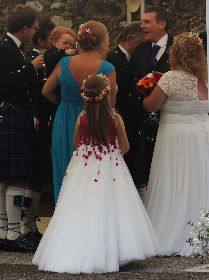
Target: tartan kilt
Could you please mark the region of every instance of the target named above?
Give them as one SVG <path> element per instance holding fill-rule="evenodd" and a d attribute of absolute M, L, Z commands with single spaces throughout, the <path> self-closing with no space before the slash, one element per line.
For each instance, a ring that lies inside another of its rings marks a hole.
<path fill-rule="evenodd" d="M 9 103 L 0 106 L 0 181 L 5 180 L 28 180 L 31 175 L 31 129 L 28 118 L 24 115 L 20 109 Z"/>

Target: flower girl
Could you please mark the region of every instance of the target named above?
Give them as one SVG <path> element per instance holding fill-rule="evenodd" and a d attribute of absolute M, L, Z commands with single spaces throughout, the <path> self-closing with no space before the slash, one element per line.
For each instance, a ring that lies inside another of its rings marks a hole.
<path fill-rule="evenodd" d="M 67 169 L 55 212 L 43 237 L 33 259 L 33 263 L 39 266 L 39 270 L 73 273 L 101 273 L 118 271 L 120 266 L 135 260 L 140 260 L 160 254 L 160 247 L 145 209 L 136 189 L 127 167 L 121 154 L 128 152 L 129 146 L 122 118 L 110 108 L 109 101 L 110 84 L 106 76 L 99 74 L 89 76 L 83 83 L 82 96 L 85 102 L 85 109 L 79 116 L 77 120 L 74 137 L 74 143 L 77 148 Z"/>

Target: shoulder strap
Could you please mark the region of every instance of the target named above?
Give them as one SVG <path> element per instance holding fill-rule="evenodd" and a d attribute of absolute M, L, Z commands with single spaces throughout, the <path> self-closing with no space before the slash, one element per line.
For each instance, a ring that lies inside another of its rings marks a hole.
<path fill-rule="evenodd" d="M 62 59 L 60 59 L 59 63 L 62 70 L 65 70 L 69 63 L 72 57 L 73 56 L 67 56 L 63 57 Z"/>
<path fill-rule="evenodd" d="M 101 73 L 105 75 L 108 75 L 115 71 L 115 68 L 112 64 L 105 60 L 106 61 L 103 61 L 99 70 L 98 73 Z"/>

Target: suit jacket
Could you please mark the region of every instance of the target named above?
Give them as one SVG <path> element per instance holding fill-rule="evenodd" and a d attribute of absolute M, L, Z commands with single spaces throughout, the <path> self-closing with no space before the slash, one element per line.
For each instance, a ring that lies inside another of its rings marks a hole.
<path fill-rule="evenodd" d="M 168 51 L 169 47 L 173 44 L 173 39 L 172 37 L 168 35 L 168 39 L 165 52 L 163 54 L 158 61 L 156 66 L 154 67 L 153 68 L 151 59 L 152 53 L 152 42 L 145 42 L 138 46 L 135 51 L 132 57 L 131 56 L 130 67 L 130 72 L 132 83 L 134 83 L 134 89 L 136 84 L 138 80 L 154 70 L 164 73 L 168 71 L 169 70 L 168 59 Z"/>
<path fill-rule="evenodd" d="M 55 47 L 51 47 L 50 49 L 46 50 L 45 54 L 44 55 L 44 59 L 46 67 L 46 74 L 48 78 L 54 69 L 56 65 L 59 61 L 60 59 L 66 56 L 67 56 L 64 49 L 59 49 Z"/>
<path fill-rule="evenodd" d="M 5 101 L 11 102 L 14 105 L 21 108 L 21 109 L 28 117 L 32 117 L 34 114 L 38 114 L 37 103 L 38 105 L 41 94 L 41 87 L 37 72 L 36 71 L 33 66 L 23 53 L 20 50 L 12 39 L 7 35 L 0 43 L 0 83 L 1 87 L 0 94 L 0 102 Z"/>
<path fill-rule="evenodd" d="M 118 45 L 113 51 L 109 53 L 107 57 L 107 61 L 108 61 L 114 65 L 116 73 L 116 80 L 118 88 L 117 96 L 116 101 L 116 109 L 121 115 L 124 121 L 128 138 L 132 147 L 133 145 L 132 140 L 136 139 L 135 138 L 135 132 L 138 126 L 136 120 L 136 114 L 138 111 L 136 107 L 137 103 L 130 91 L 129 86 L 127 82 L 127 75 L 129 67 L 129 62 L 126 57 L 126 56 L 121 50 Z M 128 150 L 130 151 L 124 155 L 124 159 L 134 180 L 135 180 L 135 170 L 133 167 L 134 158 L 132 154 L 132 150 Z"/>
<path fill-rule="evenodd" d="M 127 103 L 128 102 L 126 102 L 128 98 L 127 85 L 124 78 L 125 78 L 128 68 L 128 61 L 125 54 L 121 51 L 121 49 L 117 46 L 113 51 L 109 53 L 106 60 L 113 64 L 115 68 L 116 74 L 116 80 L 118 88 L 116 104 L 116 108 L 122 115 L 124 112 L 124 108 Z"/>
<path fill-rule="evenodd" d="M 137 124 L 134 128 L 132 132 L 132 137 L 130 143 L 131 148 L 134 152 L 135 157 L 134 162 L 135 169 L 134 174 L 134 181 L 138 184 L 142 184 L 148 181 L 151 162 L 158 128 L 159 112 L 153 120 L 152 116 L 143 108 L 143 97 L 138 93 L 136 88 L 136 84 L 138 80 L 154 70 L 158 71 L 163 73 L 169 71 L 168 58 L 168 48 L 173 44 L 173 39 L 170 35 L 168 38 L 166 49 L 158 61 L 155 67 L 152 66 L 152 42 L 145 42 L 138 46 L 135 51 L 131 58 L 129 66 L 129 72 L 127 75 L 127 83 L 129 84 L 130 90 L 138 105 L 134 118 Z"/>

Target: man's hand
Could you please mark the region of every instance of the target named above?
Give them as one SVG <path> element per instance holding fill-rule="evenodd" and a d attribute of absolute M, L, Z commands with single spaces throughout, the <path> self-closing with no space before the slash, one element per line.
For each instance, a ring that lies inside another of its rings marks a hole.
<path fill-rule="evenodd" d="M 31 62 L 36 70 L 37 70 L 44 67 L 44 60 L 43 55 L 38 55 L 35 59 L 31 61 Z"/>

